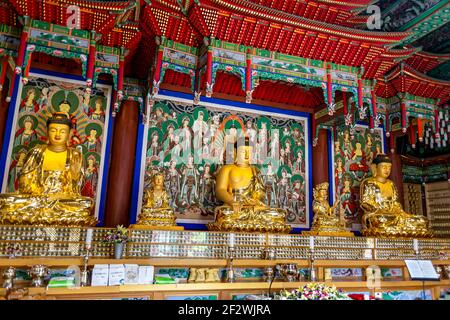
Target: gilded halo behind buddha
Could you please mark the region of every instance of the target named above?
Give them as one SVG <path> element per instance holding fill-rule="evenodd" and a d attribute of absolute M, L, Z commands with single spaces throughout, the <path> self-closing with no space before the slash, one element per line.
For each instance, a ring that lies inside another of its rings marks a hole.
<path fill-rule="evenodd" d="M 259 171 L 255 166 L 250 165 L 250 161 L 252 153 L 252 148 L 248 143 L 248 139 L 246 139 L 246 143 L 237 147 L 236 154 L 236 160 L 234 164 L 228 164 L 223 166 L 218 173 L 216 182 L 215 193 L 218 199 L 225 203 L 215 209 L 215 222 L 208 224 L 208 230 L 227 231 L 244 231 L 248 232 L 257 231 L 263 232 L 286 233 L 290 232 L 291 226 L 286 223 L 286 211 L 280 208 L 276 208 L 270 207 L 264 204 L 265 190 Z"/>
<path fill-rule="evenodd" d="M 83 183 L 84 173 L 82 154 L 74 148 L 67 146 L 70 135 L 71 122 L 65 113 L 55 113 L 47 122 L 47 135 L 48 145 L 37 145 L 30 150 L 25 157 L 23 166 L 18 177 L 18 192 L 7 194 L 0 194 L 0 223 L 2 224 L 83 226 L 93 226 L 97 224 L 97 219 L 92 215 L 93 202 L 91 198 L 81 196 L 80 190 Z"/>
<path fill-rule="evenodd" d="M 403 211 L 402 207 L 398 200 L 398 194 L 394 183 L 388 179 L 391 172 L 392 163 L 388 156 L 384 154 L 379 154 L 374 159 L 372 165 L 373 176 L 364 180 L 361 184 L 360 194 L 360 206 L 364 213 L 362 217 L 363 235 L 367 236 L 382 237 L 412 237 L 419 238 L 432 236 L 426 217 L 414 215 Z"/>

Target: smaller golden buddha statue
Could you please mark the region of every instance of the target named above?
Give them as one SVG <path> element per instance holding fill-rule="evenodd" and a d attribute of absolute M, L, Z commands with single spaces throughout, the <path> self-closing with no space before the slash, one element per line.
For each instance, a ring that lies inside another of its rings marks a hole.
<path fill-rule="evenodd" d="M 338 200 L 331 208 L 328 201 L 328 191 L 329 183 L 325 182 L 318 185 L 313 190 L 313 208 L 314 216 L 311 231 L 307 232 L 303 232 L 303 234 L 312 235 L 335 236 L 355 236 L 352 232 L 347 231 L 345 227 L 345 223 L 334 213 L 339 204 Z"/>
<path fill-rule="evenodd" d="M 28 151 L 18 180 L 18 189 L 15 193 L 5 194 L 0 194 L 0 224 L 17 224 L 75 226 L 93 226 L 97 225 L 97 219 L 92 215 L 93 199 L 81 196 L 80 190 L 84 178 L 83 155 L 76 149 L 68 146 L 71 126 L 71 122 L 65 113 L 55 113 L 47 121 L 47 145 L 38 145 Z"/>
<path fill-rule="evenodd" d="M 236 153 L 236 160 L 234 164 L 228 164 L 223 166 L 217 174 L 215 192 L 218 199 L 224 202 L 224 205 L 215 208 L 215 222 L 208 224 L 208 230 L 225 231 L 253 231 L 266 232 L 287 233 L 291 231 L 291 226 L 286 223 L 286 211 L 280 208 L 270 208 L 261 201 L 265 198 L 265 186 L 261 178 L 258 168 L 251 165 L 252 148 L 249 144 L 249 139 L 245 138 L 245 144 L 238 146 Z"/>
<path fill-rule="evenodd" d="M 392 163 L 388 156 L 384 154 L 379 154 L 374 159 L 372 163 L 372 177 L 367 178 L 361 183 L 360 190 L 360 206 L 363 212 L 362 221 L 362 232 L 364 236 L 385 237 L 414 237 L 418 238 L 431 237 L 432 234 L 428 227 L 428 220 L 423 216 L 414 215 L 403 211 L 401 204 L 398 201 L 398 195 L 397 190 L 393 182 L 387 178 L 391 174 Z"/>
<path fill-rule="evenodd" d="M 165 227 L 172 226 L 176 226 L 176 218 L 173 209 L 169 205 L 170 198 L 164 187 L 164 175 L 160 172 L 153 174 L 151 186 L 145 191 L 144 205 L 136 223 L 136 227 L 141 225 L 146 226 Z"/>

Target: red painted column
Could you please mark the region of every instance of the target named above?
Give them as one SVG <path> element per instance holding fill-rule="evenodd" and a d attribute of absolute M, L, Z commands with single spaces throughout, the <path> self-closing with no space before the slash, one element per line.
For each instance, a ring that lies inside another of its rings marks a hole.
<path fill-rule="evenodd" d="M 29 57 L 27 63 L 26 67 L 25 65 L 25 70 L 23 72 L 22 82 L 25 86 L 28 82 L 28 77 L 31 65 L 32 59 L 32 52 L 29 52 Z"/>
<path fill-rule="evenodd" d="M 111 149 L 111 159 L 109 173 L 106 202 L 105 219 L 104 223 L 106 227 L 114 227 L 118 225 L 128 226 L 129 222 L 129 214 L 132 191 L 133 176 L 135 160 L 139 111 L 139 104 L 135 101 L 127 100 L 122 102 L 120 112 L 116 115 L 114 123 L 113 137 Z"/>
<path fill-rule="evenodd" d="M 360 76 L 358 74 L 358 81 L 357 79 L 358 88 L 357 93 L 358 91 L 358 109 L 361 109 L 363 105 L 363 94 L 362 81 Z"/>
<path fill-rule="evenodd" d="M 423 122 L 421 118 L 417 118 L 418 134 L 418 138 L 420 142 L 423 142 Z"/>
<path fill-rule="evenodd" d="M 121 52 L 119 63 L 118 77 L 117 82 L 117 97 L 119 101 L 121 101 L 123 97 L 123 87 L 124 69 L 124 56 Z M 120 50 L 123 51 L 123 48 Z"/>
<path fill-rule="evenodd" d="M 327 81 L 327 97 L 328 113 L 329 115 L 333 115 L 334 113 L 334 109 L 332 106 L 333 102 L 332 95 L 332 83 L 331 66 L 329 63 L 327 66 L 327 73 L 326 77 Z"/>
<path fill-rule="evenodd" d="M 328 140 L 327 129 L 319 129 L 317 146 L 313 148 L 313 155 L 312 153 L 313 159 L 312 166 L 313 178 L 312 176 L 313 182 L 313 187 L 320 183 L 324 182 L 335 183 L 329 180 L 328 171 L 328 165 L 329 161 L 328 156 Z"/>
<path fill-rule="evenodd" d="M 436 132 L 435 133 L 435 138 L 438 139 L 440 138 L 440 132 L 439 134 L 440 129 L 439 118 L 439 113 L 437 109 L 435 110 L 434 111 L 435 128 Z"/>
<path fill-rule="evenodd" d="M 162 63 L 163 55 L 163 51 L 162 47 L 159 47 L 157 53 L 155 69 L 153 80 L 153 92 L 152 90 L 153 95 L 156 95 L 157 94 L 159 90 L 159 86 L 162 79 L 160 79 L 161 75 Z"/>
<path fill-rule="evenodd" d="M 207 55 L 206 74 L 206 95 L 207 97 L 211 97 L 213 92 L 212 83 L 212 59 L 213 61 L 212 48 L 210 47 L 208 47 Z"/>
<path fill-rule="evenodd" d="M 372 130 L 373 132 L 374 125 L 374 121 L 377 115 L 376 95 L 375 94 L 374 90 L 371 90 L 371 97 L 372 111 L 372 115 L 370 119 L 370 127 Z"/>
<path fill-rule="evenodd" d="M 0 91 L 2 91 L 6 76 L 6 72 L 8 67 L 8 56 L 4 55 L 2 59 L 2 65 L 0 77 Z"/>
<path fill-rule="evenodd" d="M 22 69 L 24 61 L 27 44 L 28 37 L 29 33 L 29 27 L 28 25 L 29 19 L 28 17 L 24 17 L 25 21 L 25 23 L 22 30 L 19 48 L 18 49 L 18 55 L 16 59 L 16 63 L 15 72 L 18 75 L 22 73 Z"/>
<path fill-rule="evenodd" d="M 246 61 L 246 71 L 245 88 L 247 97 L 246 99 L 246 103 L 251 103 L 251 95 L 252 85 L 251 81 L 252 77 L 252 73 L 251 60 L 250 49 L 247 50 Z"/>
<path fill-rule="evenodd" d="M 412 122 L 409 127 L 409 139 L 413 149 L 415 149 L 416 145 L 416 137 L 414 128 L 412 124 Z"/>
<path fill-rule="evenodd" d="M 406 133 L 406 106 L 405 101 L 404 103 L 402 99 L 401 104 L 401 120 L 402 132 L 405 133 Z"/>
<path fill-rule="evenodd" d="M 93 81 L 95 63 L 96 51 L 95 31 L 91 32 L 91 37 L 89 49 L 88 62 L 86 74 L 86 83 L 87 87 L 91 88 Z"/>

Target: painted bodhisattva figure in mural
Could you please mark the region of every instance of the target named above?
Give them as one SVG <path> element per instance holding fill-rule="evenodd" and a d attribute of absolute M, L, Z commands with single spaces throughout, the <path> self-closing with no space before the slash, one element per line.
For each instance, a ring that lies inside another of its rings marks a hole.
<path fill-rule="evenodd" d="M 83 158 L 81 153 L 75 149 L 68 146 L 69 136 L 71 125 L 70 119 L 63 113 L 55 113 L 47 122 L 47 132 L 48 144 L 37 145 L 28 152 L 19 176 L 18 193 L 0 195 L 0 223 L 5 224 L 61 225 L 74 226 L 93 226 L 98 222 L 92 214 L 93 199 L 81 196 L 80 190 L 84 177 Z"/>
<path fill-rule="evenodd" d="M 39 111 L 39 105 L 37 102 L 36 89 L 34 88 L 27 88 L 25 92 L 26 92 L 26 94 L 20 104 L 19 111 L 20 113 L 27 112 L 33 112 L 35 113 Z"/>
<path fill-rule="evenodd" d="M 190 206 L 199 202 L 199 197 L 198 192 L 199 188 L 199 173 L 196 166 L 194 164 L 194 158 L 191 154 L 188 157 L 188 163 L 183 167 L 182 172 L 183 179 L 182 183 L 179 197 L 179 201 L 182 206 Z"/>
<path fill-rule="evenodd" d="M 17 132 L 16 131 L 13 147 L 20 146 L 20 145 L 27 146 L 33 141 L 37 139 L 37 135 L 35 129 L 37 125 L 37 120 L 35 117 L 28 115 L 29 116 L 24 116 L 19 123 L 22 122 L 21 126 Z"/>

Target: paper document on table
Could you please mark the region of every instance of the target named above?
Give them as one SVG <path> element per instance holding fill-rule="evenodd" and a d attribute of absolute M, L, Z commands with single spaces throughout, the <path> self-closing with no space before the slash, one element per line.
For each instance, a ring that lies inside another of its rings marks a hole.
<path fill-rule="evenodd" d="M 439 276 L 436 272 L 435 268 L 430 260 L 405 260 L 405 263 L 408 269 L 410 276 L 411 280 L 439 280 Z"/>

